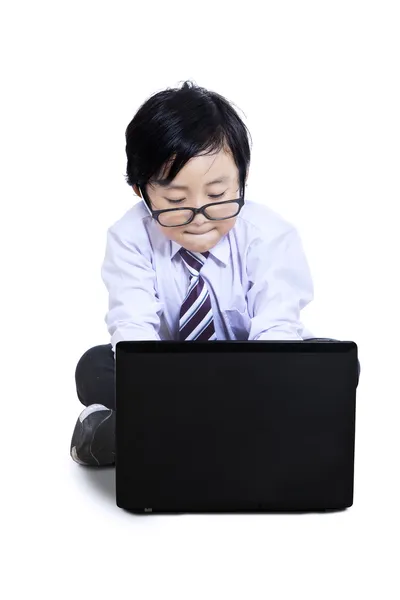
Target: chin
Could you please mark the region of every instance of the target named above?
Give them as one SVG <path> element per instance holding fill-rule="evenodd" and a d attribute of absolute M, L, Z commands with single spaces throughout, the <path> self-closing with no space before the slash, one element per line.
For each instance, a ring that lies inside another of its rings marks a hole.
<path fill-rule="evenodd" d="M 184 244 L 185 248 L 194 252 L 198 252 L 200 253 L 205 252 L 211 249 L 215 244 L 211 243 L 201 242 L 191 242 L 191 243 L 186 241 Z"/>

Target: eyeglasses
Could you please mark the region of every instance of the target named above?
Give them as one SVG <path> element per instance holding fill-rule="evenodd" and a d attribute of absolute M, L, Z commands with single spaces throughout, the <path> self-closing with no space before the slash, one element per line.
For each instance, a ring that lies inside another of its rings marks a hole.
<path fill-rule="evenodd" d="M 226 201 L 211 203 L 198 208 L 179 208 L 156 210 L 149 209 L 153 218 L 158 221 L 158 223 L 164 227 L 174 227 L 181 226 L 191 223 L 197 214 L 203 214 L 207 219 L 217 221 L 229 219 L 238 215 L 244 204 L 244 196 L 236 199 Z"/>

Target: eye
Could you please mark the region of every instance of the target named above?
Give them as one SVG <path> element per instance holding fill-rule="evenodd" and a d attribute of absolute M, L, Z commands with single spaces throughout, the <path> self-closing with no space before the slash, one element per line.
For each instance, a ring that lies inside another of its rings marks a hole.
<path fill-rule="evenodd" d="M 175 199 L 165 198 L 167 201 L 173 204 L 178 204 L 186 200 L 184 199 L 186 198 L 179 199 Z M 222 197 L 225 193 L 225 192 L 222 193 L 214 195 L 209 194 L 209 197 L 213 199 L 218 199 Z"/>

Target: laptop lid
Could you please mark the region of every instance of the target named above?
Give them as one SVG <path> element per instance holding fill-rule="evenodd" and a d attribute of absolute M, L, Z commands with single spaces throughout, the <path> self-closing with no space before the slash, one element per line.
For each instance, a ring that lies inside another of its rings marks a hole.
<path fill-rule="evenodd" d="M 218 341 L 214 342 L 122 341 L 116 345 L 116 500 L 118 506 L 136 512 L 207 512 L 320 510 L 345 508 L 353 504 L 355 407 L 357 380 L 357 345 L 351 341 L 326 342 L 278 341 Z"/>

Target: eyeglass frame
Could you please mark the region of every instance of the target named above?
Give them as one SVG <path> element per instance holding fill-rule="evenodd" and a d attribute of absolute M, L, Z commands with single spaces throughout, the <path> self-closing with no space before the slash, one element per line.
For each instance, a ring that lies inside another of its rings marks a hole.
<path fill-rule="evenodd" d="M 244 205 L 245 200 L 243 195 L 235 199 L 225 201 L 210 203 L 198 208 L 187 207 L 181 208 L 182 207 L 168 209 L 154 210 L 150 208 L 144 198 L 141 188 L 138 185 L 139 191 L 140 189 L 142 199 L 149 213 L 161 226 L 170 228 L 183 226 L 192 222 L 197 214 L 203 214 L 209 221 L 218 221 L 227 220 L 233 218 L 239 214 Z M 215 218 L 215 219 L 208 217 L 205 213 L 205 211 L 208 207 L 223 204 L 232 203 L 234 202 L 238 203 L 239 209 L 237 213 L 229 217 Z M 190 210 L 192 213 L 192 217 L 187 221 L 178 225 L 164 225 L 159 220 L 159 215 L 163 213 L 170 212 L 182 211 L 184 210 Z"/>

